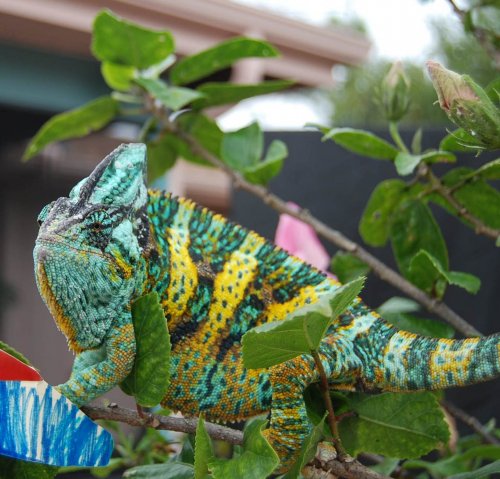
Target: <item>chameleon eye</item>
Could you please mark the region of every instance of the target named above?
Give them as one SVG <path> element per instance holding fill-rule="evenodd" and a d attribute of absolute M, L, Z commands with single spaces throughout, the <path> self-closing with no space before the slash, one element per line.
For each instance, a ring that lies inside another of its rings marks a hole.
<path fill-rule="evenodd" d="M 103 250 L 107 245 L 112 232 L 112 221 L 106 211 L 102 210 L 92 212 L 88 215 L 85 221 L 85 230 L 87 230 L 89 242 Z"/>

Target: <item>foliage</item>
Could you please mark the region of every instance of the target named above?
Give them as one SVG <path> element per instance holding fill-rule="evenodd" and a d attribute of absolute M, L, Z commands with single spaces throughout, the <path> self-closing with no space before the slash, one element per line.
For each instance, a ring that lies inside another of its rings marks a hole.
<path fill-rule="evenodd" d="M 385 119 L 380 110 L 380 101 L 384 94 L 382 84 L 392 65 L 390 60 L 380 58 L 363 65 L 346 68 L 345 75 L 332 90 L 329 95 L 332 103 L 332 125 L 384 127 Z M 488 85 L 496 78 L 497 73 L 491 59 L 469 32 L 464 32 L 454 27 L 451 22 L 441 19 L 430 24 L 435 41 L 433 49 L 426 54 L 427 58 L 436 58 L 453 71 L 467 71 L 479 84 Z M 408 61 L 404 63 L 405 74 L 409 83 L 409 95 L 410 101 L 407 114 L 401 119 L 404 126 L 419 126 L 423 124 L 427 127 L 445 125 L 446 118 L 442 111 L 435 106 L 435 92 L 429 79 L 423 71 L 422 65 L 414 61 Z"/>
<path fill-rule="evenodd" d="M 46 479 L 53 479 L 57 473 L 59 468 L 52 466 L 16 460 L 4 456 L 0 456 L 0 478 Z"/>
<path fill-rule="evenodd" d="M 470 274 L 450 270 L 447 246 L 430 204 L 439 205 L 466 225 L 498 242 L 500 195 L 491 181 L 499 178 L 499 160 L 466 168 L 458 165 L 439 178 L 434 172 L 435 163 L 456 163 L 455 151 L 475 152 L 498 147 L 497 98 L 458 74 L 443 69 L 435 82 L 441 105 L 461 130 L 446 137 L 438 147 L 422 152 L 422 131 L 417 131 L 410 147 L 403 142 L 398 131 L 399 119 L 412 118 L 412 106 L 405 117 L 410 99 L 421 108 L 432 108 L 437 95 L 427 87 L 415 96 L 416 86 L 425 82 L 420 67 L 394 68 L 385 80 L 387 65 L 378 65 L 372 70 L 383 89 L 382 102 L 389 125 L 391 142 L 363 129 L 318 126 L 327 141 L 332 141 L 344 148 L 372 159 L 393 162 L 396 179 L 386 179 L 375 188 L 360 220 L 359 231 L 365 243 L 377 248 L 390 242 L 401 274 L 437 301 L 443 298 L 449 285 L 461 287 L 474 294 L 481 282 Z M 140 138 L 147 143 L 151 178 L 159 177 L 181 157 L 193 162 L 219 165 L 251 183 L 265 185 L 280 172 L 287 155 L 286 145 L 275 140 L 264 153 L 262 132 L 256 122 L 234 132 L 223 132 L 204 111 L 207 107 L 235 102 L 244 98 L 287 87 L 290 82 L 278 81 L 238 86 L 210 81 L 211 74 L 248 57 L 276 57 L 279 53 L 266 41 L 243 38 L 231 39 L 176 62 L 173 58 L 175 44 L 170 32 L 148 30 L 103 11 L 95 18 L 92 51 L 101 62 L 103 75 L 113 93 L 72 111 L 57 115 L 43 127 L 26 150 L 26 159 L 38 154 L 48 143 L 85 134 L 109 124 L 116 116 L 134 116 L 139 108 L 144 123 Z M 333 394 L 336 411 L 355 414 L 340 422 L 340 437 L 353 455 L 368 450 L 389 458 L 383 466 L 392 470 L 402 458 L 417 457 L 447 442 L 448 427 L 436 396 L 430 393 L 404 395 L 389 393 L 376 396 L 360 394 Z M 236 449 L 232 459 L 218 457 L 200 418 L 194 448 L 186 441 L 184 451 L 178 458 L 165 448 L 165 440 L 157 431 L 149 430 L 137 445 L 122 435 L 117 450 L 120 454 L 106 470 L 92 472 L 103 477 L 116 467 L 129 467 L 124 477 L 220 478 L 233 477 L 263 478 L 271 474 L 279 460 L 261 433 L 264 421 L 251 421 L 245 428 L 243 448 Z M 298 310 L 281 322 L 262 325 L 243 336 L 244 365 L 254 368 L 269 367 L 302 354 L 315 354 L 332 321 L 345 311 L 358 294 L 370 269 L 352 252 L 335 256 L 331 266 L 341 279 L 352 281 L 317 303 Z M 121 386 L 145 406 L 157 404 L 168 384 L 153 384 L 152 378 L 168 377 L 169 360 L 168 339 L 164 318 L 156 296 L 151 294 L 134 304 L 134 320 L 138 349 L 135 370 Z M 476 439 L 461 442 L 456 453 L 444 449 L 438 461 L 416 460 L 402 462 L 399 466 L 410 471 L 415 467 L 425 471 L 418 477 L 440 477 L 471 472 L 484 475 L 499 469 L 496 461 L 482 469 L 483 460 L 496 460 L 500 455 L 499 446 L 481 446 Z M 403 298 L 384 303 L 379 309 L 396 326 L 434 337 L 451 337 L 455 331 L 433 320 L 416 316 L 416 305 Z M 323 432 L 324 406 L 318 393 L 309 395 L 308 404 L 311 420 L 319 423 L 303 446 L 299 462 L 285 477 L 297 477 Z M 461 106 L 464 98 L 454 87 L 449 88 L 449 81 L 464 82 L 474 91 L 473 104 L 462 117 L 448 112 Z M 366 96 L 345 94 L 350 110 L 369 119 L 379 119 L 382 114 L 365 108 Z M 469 126 L 486 114 L 491 120 L 478 139 Z M 357 73 L 352 86 L 358 89 L 360 82 L 370 86 L 369 96 L 373 96 L 373 86 L 364 73 Z M 160 368 L 164 373 L 151 375 Z"/>
<path fill-rule="evenodd" d="M 136 355 L 132 371 L 129 375 L 119 386 L 127 395 L 133 395 L 138 405 L 148 407 L 156 406 L 165 395 L 169 384 L 170 374 L 170 339 L 163 310 L 157 292 L 152 292 L 136 300 L 132 306 L 132 316 L 136 340 Z"/>

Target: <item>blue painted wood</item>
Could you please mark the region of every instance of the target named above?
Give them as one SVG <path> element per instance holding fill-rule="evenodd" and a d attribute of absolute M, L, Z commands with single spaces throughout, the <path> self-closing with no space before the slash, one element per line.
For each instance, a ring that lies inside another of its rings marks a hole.
<path fill-rule="evenodd" d="M 110 434 L 92 421 L 67 399 L 44 381 L 0 381 L 0 454 L 14 458 L 58 466 L 103 466 L 108 464 L 113 448 L 113 440 Z"/>

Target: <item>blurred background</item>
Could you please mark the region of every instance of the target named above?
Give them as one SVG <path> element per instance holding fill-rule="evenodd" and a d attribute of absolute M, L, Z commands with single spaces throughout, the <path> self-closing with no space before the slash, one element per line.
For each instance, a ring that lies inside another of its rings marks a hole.
<path fill-rule="evenodd" d="M 52 385 L 68 379 L 73 358 L 37 292 L 33 274 L 32 251 L 38 228 L 36 218 L 43 205 L 65 194 L 113 148 L 123 141 L 134 141 L 141 125 L 117 122 L 95 135 L 50 146 L 43 154 L 26 164 L 19 161 L 28 140 L 49 117 L 57 113 L 80 105 L 109 91 L 90 52 L 90 33 L 94 16 L 103 6 L 126 18 L 153 28 L 171 30 L 176 39 L 178 56 L 189 55 L 233 36 L 245 35 L 268 40 L 283 53 L 279 60 L 249 59 L 214 75 L 212 79 L 246 83 L 269 79 L 294 79 L 297 85 L 288 92 L 244 101 L 229 109 L 214 109 L 211 113 L 224 130 L 237 129 L 256 119 L 266 131 L 266 142 L 279 138 L 287 143 L 290 154 L 283 171 L 271 184 L 271 188 L 286 199 L 306 207 L 323 220 L 359 242 L 357 224 L 373 187 L 382 179 L 397 176 L 391 164 L 358 158 L 331 144 L 321 143 L 318 133 L 303 130 L 307 121 L 339 126 L 372 127 L 383 136 L 386 125 L 374 103 L 374 92 L 394 60 L 403 60 L 412 85 L 413 104 L 403 122 L 405 139 L 410 138 L 418 125 L 424 128 L 424 146 L 436 146 L 451 125 L 435 103 L 437 97 L 422 67 L 430 57 L 457 71 L 469 74 L 484 86 L 496 76 L 490 60 L 472 37 L 468 37 L 448 1 L 386 0 L 265 0 L 151 0 L 136 2 L 128 0 L 0 0 L 0 249 L 0 338 L 24 353 Z M 452 287 L 445 300 L 485 334 L 498 329 L 500 256 L 488 239 L 477 237 L 457 220 L 437 211 L 448 243 L 452 269 L 478 274 L 484 285 L 475 298 Z M 223 173 L 179 161 L 156 186 L 190 197 L 273 239 L 278 216 L 244 193 L 234 191 Z M 498 414 L 499 381 L 451 393 L 458 403 L 483 420 Z M 398 292 L 371 277 L 364 297 L 373 308 Z M 390 250 L 376 251 L 383 260 L 394 266 Z M 307 176 L 303 173 L 305 161 L 309 166 Z"/>

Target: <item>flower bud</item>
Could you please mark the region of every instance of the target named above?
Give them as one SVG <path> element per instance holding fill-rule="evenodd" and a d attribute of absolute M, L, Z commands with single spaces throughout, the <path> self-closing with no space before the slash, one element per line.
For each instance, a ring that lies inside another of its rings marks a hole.
<path fill-rule="evenodd" d="M 469 76 L 458 74 L 445 68 L 437 62 L 429 61 L 427 67 L 437 94 L 440 106 L 454 123 L 463 129 L 474 138 L 474 146 L 478 146 L 484 149 L 495 149 L 500 148 L 500 113 L 498 109 L 481 87 L 474 82 Z"/>
<path fill-rule="evenodd" d="M 398 61 L 393 64 L 388 73 L 382 82 L 381 91 L 381 102 L 385 112 L 386 118 L 390 121 L 399 121 L 407 112 L 410 102 L 409 88 L 410 84 L 409 80 L 405 74 L 402 63 Z"/>

